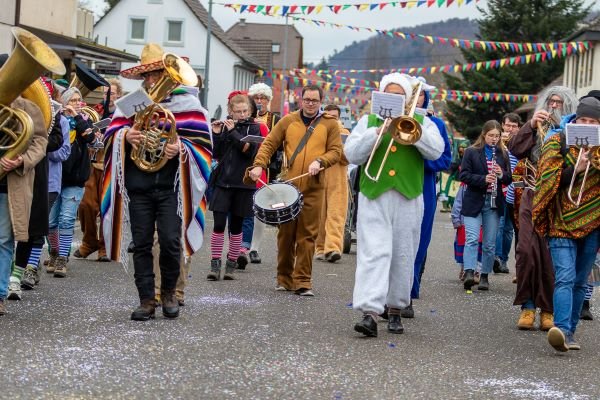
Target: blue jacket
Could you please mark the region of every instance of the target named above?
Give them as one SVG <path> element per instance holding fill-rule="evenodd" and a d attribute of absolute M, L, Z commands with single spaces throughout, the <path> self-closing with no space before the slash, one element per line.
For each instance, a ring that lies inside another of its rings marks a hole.
<path fill-rule="evenodd" d="M 49 168 L 48 191 L 50 193 L 55 192 L 60 193 L 61 189 L 62 175 L 62 162 L 69 158 L 71 148 L 70 141 L 70 126 L 67 118 L 62 115 L 59 115 L 60 119 L 59 121 L 60 127 L 57 126 L 53 129 L 59 129 L 62 131 L 63 139 L 63 144 L 58 150 L 48 153 Z"/>

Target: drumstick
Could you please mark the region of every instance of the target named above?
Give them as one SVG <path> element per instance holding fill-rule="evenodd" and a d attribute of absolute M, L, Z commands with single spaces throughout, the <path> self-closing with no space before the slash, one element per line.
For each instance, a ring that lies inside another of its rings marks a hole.
<path fill-rule="evenodd" d="M 259 178 L 258 177 L 257 181 L 262 184 L 268 189 L 272 192 L 276 194 L 277 196 L 277 192 L 274 191 L 269 185 Z"/>
<path fill-rule="evenodd" d="M 308 172 L 303 174 L 290 179 L 284 182 L 289 183 L 295 180 L 299 179 L 308 175 L 310 175 L 310 172 Z M 324 169 L 324 168 L 320 168 L 319 171 L 325 170 Z"/>

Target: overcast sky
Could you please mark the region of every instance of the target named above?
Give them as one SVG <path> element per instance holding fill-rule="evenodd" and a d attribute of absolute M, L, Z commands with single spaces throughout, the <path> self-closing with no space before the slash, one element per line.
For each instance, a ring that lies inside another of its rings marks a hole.
<path fill-rule="evenodd" d="M 480 0 L 476 5 L 474 0 L 468 5 L 457 6 L 456 1 L 448 8 L 427 7 L 423 6 L 406 9 L 386 7 L 382 10 L 364 11 L 360 12 L 353 8 L 344 11 L 337 14 L 325 9 L 318 14 L 312 14 L 303 17 L 307 18 L 348 25 L 381 29 L 390 29 L 402 27 L 409 27 L 421 24 L 434 22 L 456 17 L 461 18 L 477 18 L 481 16 L 476 6 L 485 8 L 487 0 Z M 340 51 L 354 41 L 360 41 L 372 36 L 370 32 L 358 32 L 345 28 L 317 27 L 302 21 L 296 21 L 295 26 L 304 38 L 304 61 L 318 63 L 322 57 L 329 57 L 336 50 Z M 225 31 L 242 17 L 250 22 L 263 23 L 284 23 L 284 18 L 263 16 L 246 13 L 241 15 L 228 8 L 218 4 L 213 4 L 213 17 Z M 274 0 L 217 0 L 222 3 L 231 3 L 287 5 L 328 4 L 350 4 L 370 2 L 379 2 L 383 0 L 319 0 L 315 1 L 299 0 L 292 1 Z M 104 0 L 87 0 L 92 4 L 97 7 L 96 11 L 102 7 Z M 200 0 L 203 5 L 208 9 L 208 0 Z M 595 0 L 588 0 L 588 4 L 595 3 Z M 429 32 L 420 32 L 426 34 Z"/>

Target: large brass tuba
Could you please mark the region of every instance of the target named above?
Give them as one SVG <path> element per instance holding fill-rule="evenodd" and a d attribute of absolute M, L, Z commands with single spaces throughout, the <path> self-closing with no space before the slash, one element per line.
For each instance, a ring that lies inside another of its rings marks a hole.
<path fill-rule="evenodd" d="M 164 145 L 176 142 L 177 136 L 175 118 L 171 111 L 159 104 L 174 90 L 180 85 L 193 86 L 197 85 L 197 76 L 193 69 L 186 61 L 172 53 L 165 53 L 162 58 L 164 68 L 164 72 L 161 77 L 147 93 L 154 103 L 135 115 L 135 124 L 142 133 L 143 139 L 136 149 L 131 152 L 131 158 L 136 166 L 141 170 L 147 172 L 154 172 L 159 170 L 166 164 L 167 160 L 164 151 Z"/>
<path fill-rule="evenodd" d="M 417 142 L 422 137 L 422 128 L 420 124 L 414 117 L 415 112 L 419 96 L 422 89 L 422 82 L 418 82 L 414 87 L 410 103 L 405 106 L 405 111 L 407 115 L 402 115 L 391 120 L 387 119 L 382 128 L 365 167 L 365 175 L 373 181 L 378 181 L 388 157 L 392 146 L 394 142 L 403 145 L 411 145 Z M 375 154 L 385 133 L 389 133 L 392 137 L 381 162 L 377 173 L 374 177 L 370 175 L 369 171 Z"/>
<path fill-rule="evenodd" d="M 47 70 L 56 74 L 64 74 L 66 70 L 64 65 L 59 57 L 51 48 L 35 35 L 21 28 L 13 27 L 11 31 L 16 41 L 16 45 L 12 53 L 0 71 L 0 157 L 11 159 L 15 158 L 28 147 L 34 131 L 33 122 L 30 116 L 22 110 L 9 107 L 13 101 L 22 94 L 41 108 L 47 130 L 51 124 L 52 118 L 50 100 L 46 91 L 39 79 L 40 75 Z M 7 174 L 0 167 L 0 178 Z"/>

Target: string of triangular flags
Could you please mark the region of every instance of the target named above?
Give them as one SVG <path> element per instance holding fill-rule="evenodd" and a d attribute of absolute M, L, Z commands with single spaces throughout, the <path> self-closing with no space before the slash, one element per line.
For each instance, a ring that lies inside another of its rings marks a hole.
<path fill-rule="evenodd" d="M 253 13 L 267 15 L 279 15 L 284 16 L 290 14 L 300 13 L 305 15 L 318 14 L 325 10 L 329 10 L 336 14 L 349 9 L 355 9 L 359 11 L 365 11 L 382 10 L 386 8 L 404 8 L 425 7 L 429 8 L 433 7 L 442 8 L 449 7 L 453 4 L 459 7 L 473 3 L 477 3 L 481 0 L 405 0 L 401 1 L 382 2 L 372 3 L 344 4 L 322 4 L 300 5 L 277 5 L 255 4 L 223 3 L 213 3 L 230 8 L 236 12 L 241 13 Z"/>
<path fill-rule="evenodd" d="M 301 73 L 316 76 L 322 76 L 331 79 L 336 75 L 343 74 L 368 73 L 388 73 L 395 72 L 406 73 L 412 75 L 425 75 L 443 72 L 464 72 L 485 69 L 483 70 L 496 69 L 511 66 L 543 62 L 557 58 L 561 58 L 579 52 L 585 52 L 589 47 L 585 41 L 579 47 L 565 47 L 560 51 L 552 50 L 545 52 L 527 54 L 499 59 L 462 64 L 434 66 L 410 67 L 387 69 L 364 69 L 330 70 L 298 69 L 290 70 L 286 75 Z M 377 86 L 376 82 L 360 79 L 344 77 L 334 79 L 350 81 L 354 85 L 358 84 L 362 86 Z M 257 75 L 278 79 L 282 79 L 283 74 L 270 71 L 258 70 Z"/>
<path fill-rule="evenodd" d="M 366 27 L 360 27 L 300 17 L 292 16 L 293 20 L 301 21 L 318 26 L 328 26 L 338 28 L 347 28 L 354 31 L 366 31 L 396 38 L 407 40 L 421 40 L 431 44 L 437 44 L 448 45 L 454 47 L 468 49 L 476 49 L 494 51 L 501 50 L 521 53 L 538 51 L 538 52 L 554 50 L 561 51 L 565 47 L 569 47 L 576 48 L 582 46 L 589 47 L 590 42 L 557 42 L 545 43 L 523 42 L 511 42 L 489 41 L 451 38 L 436 36 L 402 32 L 390 30 L 383 30 Z"/>
<path fill-rule="evenodd" d="M 493 92 L 486 92 L 470 91 L 447 89 L 436 89 L 431 90 L 432 99 L 436 99 L 438 97 L 442 100 L 453 100 L 453 101 L 465 99 L 473 100 L 483 102 L 495 101 L 514 102 L 529 102 L 537 100 L 537 96 L 528 94 L 517 94 Z M 338 92 L 346 90 L 348 88 L 353 88 L 352 93 L 357 95 L 366 93 L 368 91 L 378 90 L 374 87 L 354 87 L 350 85 L 337 84 L 330 82 L 294 77 L 288 77 L 290 81 L 296 85 L 300 85 L 305 86 L 309 84 L 313 84 L 322 88 L 327 92 Z M 360 98 L 355 98 L 348 95 L 343 98 L 350 99 L 350 104 L 366 104 L 365 100 Z"/>

